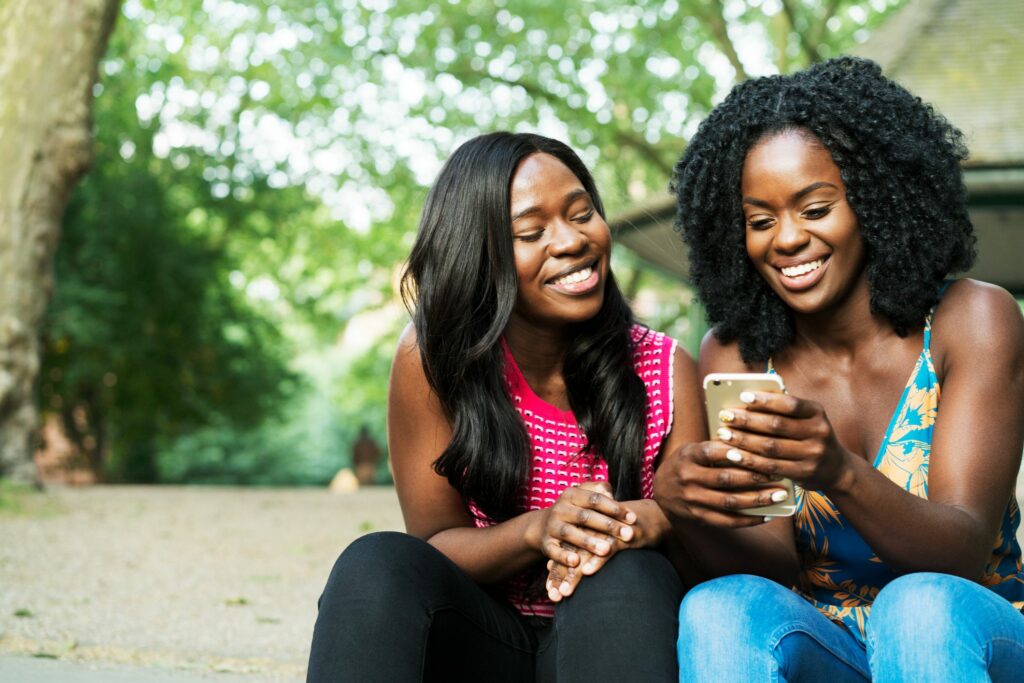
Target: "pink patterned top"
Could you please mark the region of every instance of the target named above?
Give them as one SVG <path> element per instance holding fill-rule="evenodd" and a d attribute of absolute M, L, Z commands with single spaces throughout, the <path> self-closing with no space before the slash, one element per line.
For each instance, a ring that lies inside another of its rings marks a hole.
<path fill-rule="evenodd" d="M 608 480 L 608 468 L 603 459 L 580 454 L 587 441 L 572 412 L 559 409 L 538 397 L 528 385 L 513 356 L 503 342 L 506 363 L 505 377 L 509 392 L 516 408 L 525 423 L 531 446 L 531 467 L 529 481 L 521 493 L 521 507 L 524 512 L 551 507 L 567 487 L 589 480 Z M 632 329 L 634 368 L 646 387 L 646 431 L 641 474 L 641 490 L 644 498 L 652 498 L 654 466 L 664 439 L 671 429 L 673 413 L 673 360 L 676 342 L 665 335 L 636 324 Z M 524 574 L 508 582 L 506 590 L 509 601 L 523 614 L 552 617 L 555 605 L 544 597 L 528 595 L 530 574 Z M 492 524 L 472 502 L 469 506 L 479 528 Z"/>

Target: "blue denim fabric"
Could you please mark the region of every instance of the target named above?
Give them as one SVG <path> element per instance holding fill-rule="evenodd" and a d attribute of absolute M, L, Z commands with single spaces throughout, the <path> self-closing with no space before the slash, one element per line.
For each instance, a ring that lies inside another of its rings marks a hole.
<path fill-rule="evenodd" d="M 877 683 L 917 681 L 954 681 L 961 683 L 980 681 L 1008 682 L 1024 680 L 1024 616 L 1004 598 L 979 584 L 955 576 L 933 573 L 918 573 L 903 576 L 892 581 L 880 592 L 874 603 L 868 623 L 868 649 L 871 670 Z"/>
<path fill-rule="evenodd" d="M 680 665 L 680 681 L 720 683 L 724 681 L 755 683 L 762 681 L 806 681 L 840 683 L 870 681 L 867 654 L 860 644 L 847 630 L 824 617 L 803 597 L 768 579 L 746 575 L 734 575 L 713 580 L 699 585 L 688 593 L 680 607 L 680 632 L 677 648 Z"/>
<path fill-rule="evenodd" d="M 920 573 L 897 578 L 880 591 L 869 617 L 867 651 L 848 631 L 824 617 L 801 596 L 770 580 L 748 575 L 726 576 L 700 585 L 687 594 L 680 608 L 680 632 L 677 648 L 680 664 L 680 681 L 741 681 L 748 683 L 763 681 L 893 682 L 940 681 L 993 681 L 997 683 L 1021 680 L 1024 669 L 1024 616 L 1002 597 L 976 583 L 944 574 Z"/>

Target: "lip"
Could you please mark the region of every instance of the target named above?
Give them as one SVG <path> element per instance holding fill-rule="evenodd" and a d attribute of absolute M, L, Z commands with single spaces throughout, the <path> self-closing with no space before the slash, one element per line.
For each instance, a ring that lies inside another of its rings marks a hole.
<path fill-rule="evenodd" d="M 810 288 L 817 284 L 824 275 L 830 263 L 830 254 L 810 259 L 805 258 L 798 260 L 792 259 L 773 263 L 772 267 L 776 270 L 778 280 L 784 288 L 790 291 L 802 291 Z M 819 259 L 823 260 L 822 266 L 808 273 L 794 277 L 790 277 L 783 274 L 781 268 L 790 267 L 812 262 Z"/>
<path fill-rule="evenodd" d="M 601 280 L 601 276 L 599 267 L 600 257 L 575 265 L 560 272 L 546 281 L 545 285 L 562 294 L 573 296 L 587 295 L 596 290 Z M 593 271 L 590 277 L 580 282 L 568 284 L 555 284 L 555 280 L 591 267 Z"/>

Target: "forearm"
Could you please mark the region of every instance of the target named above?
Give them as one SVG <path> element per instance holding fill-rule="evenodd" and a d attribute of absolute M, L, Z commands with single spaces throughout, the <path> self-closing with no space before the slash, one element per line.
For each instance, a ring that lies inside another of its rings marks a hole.
<path fill-rule="evenodd" d="M 481 528 L 471 527 L 455 527 L 438 532 L 429 538 L 428 542 L 443 553 L 479 584 L 497 583 L 510 578 L 542 560 L 537 527 L 537 517 L 544 511 L 531 511 L 493 526 Z"/>
<path fill-rule="evenodd" d="M 986 529 L 984 522 L 960 508 L 914 495 L 894 483 L 861 458 L 853 456 L 835 486 L 824 492 L 881 560 L 901 572 L 931 571 L 953 574 L 972 580 L 980 579 L 995 539 Z"/>

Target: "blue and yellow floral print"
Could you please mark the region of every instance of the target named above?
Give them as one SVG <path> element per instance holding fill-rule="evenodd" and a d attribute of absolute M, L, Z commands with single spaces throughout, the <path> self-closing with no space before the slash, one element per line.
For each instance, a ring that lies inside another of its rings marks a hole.
<path fill-rule="evenodd" d="M 846 523 L 836 506 L 820 491 L 798 491 L 795 527 L 802 569 L 797 590 L 807 598 L 826 616 L 844 625 L 863 642 L 872 602 L 882 588 L 898 575 L 880 560 L 854 528 Z M 924 332 L 923 348 L 873 463 L 876 469 L 904 489 L 922 498 L 928 498 L 928 472 L 933 430 L 939 407 L 940 388 L 930 351 L 931 314 Z M 1021 608 L 1024 604 L 1024 572 L 1021 559 L 1021 549 L 1015 538 L 1021 515 L 1015 497 L 1010 496 L 990 558 L 980 582 Z"/>

